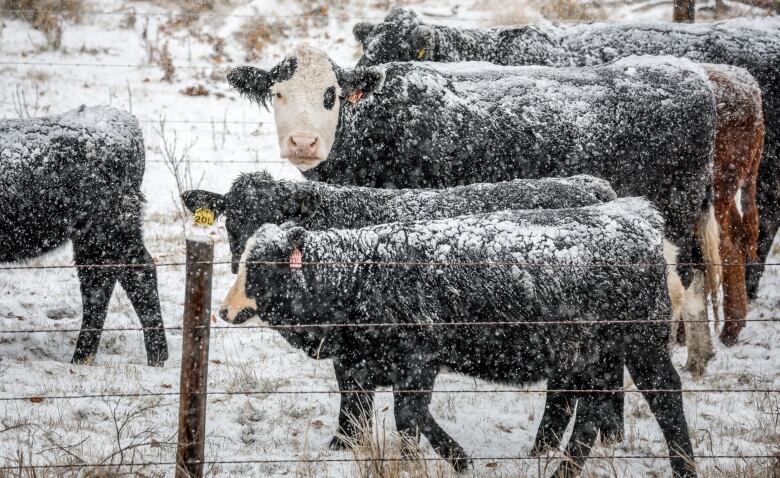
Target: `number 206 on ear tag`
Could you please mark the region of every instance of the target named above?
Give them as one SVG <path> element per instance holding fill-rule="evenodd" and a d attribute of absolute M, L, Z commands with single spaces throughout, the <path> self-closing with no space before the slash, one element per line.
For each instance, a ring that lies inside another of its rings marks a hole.
<path fill-rule="evenodd" d="M 194 214 L 194 224 L 202 226 L 211 226 L 215 224 L 216 218 L 214 211 L 208 208 L 197 208 Z"/>

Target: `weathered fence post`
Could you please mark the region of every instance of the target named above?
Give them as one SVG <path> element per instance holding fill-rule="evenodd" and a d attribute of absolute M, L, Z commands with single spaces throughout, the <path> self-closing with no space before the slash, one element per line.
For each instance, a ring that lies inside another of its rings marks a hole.
<path fill-rule="evenodd" d="M 206 236 L 186 239 L 186 282 L 182 338 L 182 354 L 180 384 L 180 406 L 179 415 L 176 478 L 202 477 L 204 467 L 205 429 L 206 414 L 210 308 L 211 304 L 211 288 L 213 264 L 213 241 Z"/>

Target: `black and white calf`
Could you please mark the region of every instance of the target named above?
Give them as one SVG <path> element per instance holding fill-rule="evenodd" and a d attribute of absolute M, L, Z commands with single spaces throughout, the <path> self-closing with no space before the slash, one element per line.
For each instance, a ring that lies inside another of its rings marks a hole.
<path fill-rule="evenodd" d="M 439 219 L 468 214 L 494 212 L 507 209 L 548 209 L 577 207 L 597 204 L 615 199 L 616 195 L 607 182 L 601 179 L 583 175 L 569 178 L 550 178 L 535 180 L 516 180 L 492 184 L 478 184 L 440 189 L 383 189 L 337 186 L 314 182 L 275 181 L 265 172 L 240 175 L 226 195 L 200 190 L 186 191 L 181 198 L 192 212 L 204 206 L 224 217 L 233 260 L 233 273 L 240 273 L 236 284 L 244 284 L 246 268 L 238 263 L 248 240 L 264 223 L 295 225 L 311 230 L 323 230 L 333 228 L 356 228 L 390 222 Z M 350 385 L 355 379 L 354 370 L 320 348 L 322 336 L 314 330 L 295 332 L 283 330 L 282 335 L 314 358 L 334 358 L 337 383 Z M 372 415 L 370 406 L 356 401 L 359 397 L 343 395 L 339 415 L 339 432 L 330 444 L 334 449 L 345 446 L 342 436 L 352 437 L 356 431 L 354 427 L 354 415 L 360 412 L 363 419 L 370 420 Z M 611 440 L 622 437 L 622 393 L 623 363 L 616 363 L 611 377 L 614 383 L 606 400 L 614 400 L 615 413 L 604 430 Z M 241 321 L 237 314 L 252 312 L 245 308 L 247 302 L 240 287 L 232 287 L 224 301 L 225 307 L 219 312 L 224 320 Z M 359 389 L 369 392 L 376 386 L 372 383 L 361 383 Z M 568 419 L 566 414 L 559 421 Z"/>
<path fill-rule="evenodd" d="M 59 115 L 33 119 L 0 120 L 0 218 L 0 262 L 18 261 L 35 257 L 59 247 L 71 239 L 81 287 L 83 320 L 72 361 L 76 363 L 89 363 L 96 355 L 110 297 L 117 280 L 126 292 L 143 325 L 148 364 L 161 366 L 168 357 L 167 345 L 159 303 L 155 265 L 142 240 L 142 216 L 144 200 L 140 189 L 145 165 L 143 138 L 137 120 L 128 113 L 108 107 L 82 107 Z M 132 264 L 127 266 L 93 268 L 88 265 L 110 266 L 115 264 Z"/>
<path fill-rule="evenodd" d="M 255 316 L 275 326 L 318 331 L 321 350 L 344 364 L 350 372 L 341 389 L 355 390 L 362 384 L 393 386 L 396 428 L 412 436 L 422 433 L 439 454 L 460 469 L 469 462 L 465 450 L 436 423 L 429 410 L 431 395 L 412 390 L 431 390 L 442 366 L 479 378 L 521 384 L 547 379 L 551 388 L 580 390 L 573 432 L 566 451 L 574 460 L 561 465 L 561 475 L 568 476 L 584 463 L 605 416 L 612 415 L 611 404 L 584 390 L 610 390 L 613 362 L 625 363 L 635 383 L 644 393 L 667 441 L 675 475 L 694 476 L 691 445 L 683 412 L 680 380 L 668 354 L 670 304 L 666 289 L 662 240 L 663 220 L 653 206 L 644 199 L 627 198 L 596 206 L 573 209 L 508 211 L 430 221 L 400 222 L 362 228 L 316 231 L 265 224 L 247 243 L 244 255 L 245 276 L 234 284 L 248 313 L 237 314 L 234 323 Z M 542 421 L 536 441 L 556 442 L 567 423 Z M 549 394 L 546 408 L 561 407 L 560 395 Z M 362 325 L 358 327 L 322 328 L 334 323 Z M 507 325 L 478 325 L 482 322 L 501 322 Z M 646 265 L 642 267 L 625 267 L 626 263 Z M 487 262 L 500 265 L 474 265 Z"/>
<path fill-rule="evenodd" d="M 664 214 L 666 238 L 679 247 L 680 263 L 716 263 L 717 248 L 699 248 L 694 230 L 708 228 L 715 121 L 715 102 L 706 72 L 688 60 L 647 57 L 624 59 L 609 65 L 581 68 L 511 67 L 480 63 L 451 64 L 423 62 L 393 63 L 349 70 L 337 67 L 324 52 L 302 44 L 270 71 L 247 66 L 232 69 L 227 80 L 243 94 L 260 104 L 272 99 L 282 155 L 304 171 L 305 177 L 331 183 L 379 187 L 446 187 L 477 182 L 590 174 L 608 180 L 619 196 L 634 195 L 648 197 Z M 704 280 L 693 280 L 700 271 L 687 267 L 680 270 L 684 287 L 695 284 L 685 318 L 698 323 L 706 322 Z M 710 355 L 704 353 L 691 368 L 703 369 Z"/>
<path fill-rule="evenodd" d="M 747 268 L 748 295 L 755 298 L 763 266 L 780 224 L 780 141 L 780 21 L 777 17 L 741 19 L 696 24 L 655 22 L 651 23 L 600 22 L 568 25 L 524 25 L 505 27 L 468 29 L 422 23 L 413 11 L 396 6 L 380 24 L 358 23 L 353 30 L 364 49 L 358 67 L 396 61 L 435 61 L 439 62 L 484 61 L 502 65 L 582 66 L 603 64 L 632 55 L 669 55 L 688 58 L 696 62 L 726 64 L 745 68 L 757 79 L 762 91 L 766 133 L 764 153 L 760 168 L 757 195 L 761 225 L 757 260 L 760 265 Z"/>

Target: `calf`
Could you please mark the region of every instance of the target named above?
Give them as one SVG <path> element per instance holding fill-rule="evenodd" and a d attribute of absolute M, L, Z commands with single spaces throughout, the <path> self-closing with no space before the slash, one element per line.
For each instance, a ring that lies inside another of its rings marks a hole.
<path fill-rule="evenodd" d="M 695 230 L 702 217 L 706 226 L 711 197 L 711 171 L 716 112 L 713 94 L 705 71 L 688 60 L 640 58 L 626 59 L 608 65 L 584 68 L 507 67 L 488 64 L 394 63 L 348 70 L 336 66 L 324 52 L 303 44 L 270 71 L 244 66 L 230 71 L 228 81 L 243 94 L 262 104 L 272 99 L 281 153 L 304 172 L 306 177 L 331 183 L 391 187 L 444 187 L 462 184 L 588 173 L 608 180 L 619 196 L 642 195 L 654 202 L 665 217 L 665 236 L 679 247 L 679 261 L 685 263 L 718 263 L 716 247 L 698 248 Z M 700 268 L 685 267 L 680 269 L 683 286 L 697 285 L 691 293 L 695 306 L 686 307 L 686 319 L 698 324 L 706 321 L 704 280 L 693 280 Z M 688 358 L 692 370 L 702 370 L 711 353 L 711 349 Z"/>
<path fill-rule="evenodd" d="M 582 66 L 603 64 L 632 55 L 671 55 L 699 62 L 721 63 L 744 68 L 756 78 L 763 94 L 763 111 L 766 121 L 766 144 L 756 186 L 760 228 L 756 255 L 750 259 L 756 263 L 747 269 L 747 291 L 750 298 L 755 298 L 764 263 L 780 225 L 780 142 L 780 20 L 776 18 L 744 18 L 706 24 L 664 23 L 610 23 L 602 22 L 572 25 L 522 25 L 507 27 L 468 29 L 422 23 L 412 10 L 395 7 L 381 24 L 358 23 L 353 30 L 364 49 L 358 67 L 395 61 L 484 61 L 504 65 Z M 732 331 L 739 330 L 740 326 L 727 324 L 723 338 L 728 344 L 733 341 Z M 713 87 L 717 93 L 724 92 L 716 78 Z M 753 160 L 747 157 L 738 161 L 748 163 Z"/>
<path fill-rule="evenodd" d="M 637 387 L 643 391 L 667 441 L 672 469 L 677 476 L 694 476 L 692 450 L 682 406 L 681 383 L 667 352 L 669 301 L 666 290 L 662 244 L 663 221 L 652 205 L 643 199 L 629 198 L 577 209 L 507 211 L 439 220 L 392 223 L 358 229 L 334 229 L 316 232 L 264 224 L 247 243 L 231 298 L 249 312 L 226 316 L 236 324 L 255 315 L 275 327 L 288 331 L 319 330 L 320 349 L 350 366 L 349 382 L 340 384 L 342 389 L 355 390 L 366 383 L 393 387 L 396 425 L 403 434 L 423 434 L 437 453 L 461 470 L 469 462 L 466 452 L 436 423 L 429 410 L 431 391 L 441 366 L 479 378 L 525 384 L 547 378 L 550 386 L 575 387 L 578 403 L 573 431 L 566 450 L 572 461 L 565 461 L 557 473 L 566 477 L 580 469 L 593 445 L 604 416 L 611 416 L 610 404 L 587 390 L 611 390 L 613 363 L 625 363 Z M 563 431 L 558 423 L 541 424 L 537 440 L 544 443 Z M 337 327 L 333 324 L 351 324 L 355 327 Z"/>
<path fill-rule="evenodd" d="M 126 292 L 141 321 L 149 365 L 161 366 L 168 357 L 166 338 L 161 317 L 155 265 L 142 240 L 142 217 L 144 200 L 141 190 L 145 164 L 143 138 L 137 120 L 128 113 L 108 107 L 82 107 L 59 115 L 34 119 L 0 120 L 0 211 L 0 262 L 10 262 L 33 258 L 59 247 L 71 239 L 81 288 L 83 320 L 72 363 L 90 363 L 96 355 L 110 297 L 117 280 Z"/>
<path fill-rule="evenodd" d="M 356 228 L 390 222 L 446 218 L 467 214 L 491 212 L 507 209 L 569 208 L 597 204 L 615 199 L 616 195 L 605 180 L 584 175 L 567 178 L 550 178 L 535 180 L 516 180 L 493 184 L 479 184 L 441 189 L 382 189 L 337 186 L 313 182 L 274 181 L 267 172 L 240 175 L 226 195 L 199 190 L 187 191 L 181 196 L 187 207 L 194 212 L 203 206 L 224 217 L 232 256 L 233 273 L 238 272 L 240 260 L 248 239 L 265 223 L 296 225 L 307 229 Z M 284 336 L 315 358 L 335 358 L 334 366 L 338 383 L 346 385 L 355 374 L 336 358 L 326 354 L 320 347 L 322 336 L 308 331 L 304 333 L 281 332 Z M 354 400 L 365 398 L 342 395 L 339 419 L 339 433 L 332 440 L 331 447 L 337 449 L 345 447 L 344 437 L 355 437 L 353 415 L 360 412 L 364 420 L 371 420 L 370 407 Z M 608 398 L 614 400 L 616 413 L 610 420 L 611 427 L 604 426 L 604 433 L 614 440 L 622 436 L 622 393 L 609 393 Z M 233 287 L 224 302 L 232 306 L 219 311 L 223 319 L 234 322 L 245 304 L 231 298 L 240 292 Z M 622 388 L 623 364 L 617 364 L 613 374 L 615 391 Z M 370 384 L 360 384 L 360 389 L 368 391 L 374 387 Z"/>

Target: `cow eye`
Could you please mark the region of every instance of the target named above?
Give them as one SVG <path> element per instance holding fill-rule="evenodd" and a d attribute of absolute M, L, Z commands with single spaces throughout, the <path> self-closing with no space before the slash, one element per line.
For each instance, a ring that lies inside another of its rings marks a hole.
<path fill-rule="evenodd" d="M 278 92 L 277 93 L 276 91 L 275 96 L 277 99 L 281 99 L 282 98 L 282 94 Z"/>
<path fill-rule="evenodd" d="M 335 86 L 331 86 L 326 89 L 324 95 L 324 99 L 323 103 L 325 108 L 329 110 L 333 108 L 335 104 Z"/>

